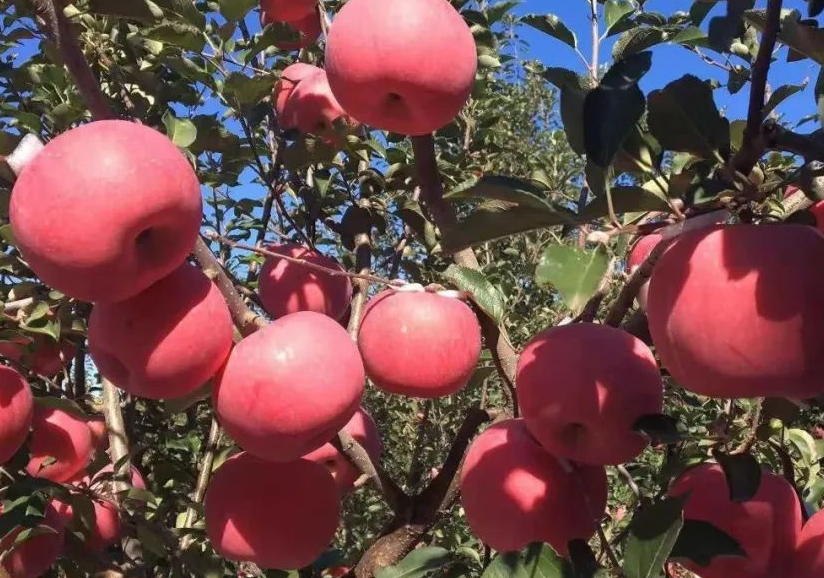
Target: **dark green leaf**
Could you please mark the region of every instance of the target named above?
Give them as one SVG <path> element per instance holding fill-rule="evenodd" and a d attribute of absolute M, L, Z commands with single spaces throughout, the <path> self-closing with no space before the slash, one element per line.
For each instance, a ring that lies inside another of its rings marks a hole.
<path fill-rule="evenodd" d="M 144 36 L 149 39 L 178 46 L 196 52 L 201 52 L 205 44 L 205 39 L 201 30 L 191 24 L 180 21 L 175 21 L 165 20 L 159 24 L 142 30 Z"/>
<path fill-rule="evenodd" d="M 537 543 L 529 546 L 520 552 L 500 554 L 494 559 L 482 574 L 482 578 L 573 578 L 574 574 L 570 565 L 562 558 L 547 544 Z"/>
<path fill-rule="evenodd" d="M 194 142 L 197 137 L 197 128 L 190 119 L 177 119 L 172 112 L 168 111 L 161 117 L 166 130 L 167 135 L 175 145 L 181 148 L 188 148 Z"/>
<path fill-rule="evenodd" d="M 716 556 L 745 556 L 746 554 L 736 540 L 715 526 L 707 522 L 687 519 L 685 522 L 671 553 L 671 558 L 678 559 L 688 559 L 703 567 L 708 566 Z"/>
<path fill-rule="evenodd" d="M 755 458 L 748 453 L 730 455 L 720 454 L 714 455 L 724 471 L 730 495 L 730 500 L 739 503 L 747 502 L 755 496 L 760 486 L 762 473 L 761 466 Z"/>
<path fill-rule="evenodd" d="M 796 52 L 805 55 L 819 64 L 824 65 L 824 31 L 818 27 L 814 20 L 801 20 L 801 14 L 796 10 L 782 12 L 781 29 L 779 33 L 779 40 L 790 47 Z M 762 33 L 767 22 L 764 10 L 750 10 L 745 13 L 745 18 Z"/>
<path fill-rule="evenodd" d="M 632 14 L 635 9 L 631 0 L 607 0 L 604 6 L 604 17 L 606 25 L 606 34 L 609 35 L 616 24 L 627 16 Z"/>
<path fill-rule="evenodd" d="M 577 39 L 575 34 L 570 30 L 565 25 L 558 16 L 552 14 L 540 15 L 531 14 L 525 16 L 521 19 L 524 23 L 561 41 L 573 48 L 577 47 Z"/>
<path fill-rule="evenodd" d="M 376 578 L 421 578 L 444 566 L 451 557 L 451 553 L 446 549 L 439 547 L 424 547 L 414 550 L 398 563 L 394 566 L 381 569 L 375 574 Z"/>
<path fill-rule="evenodd" d="M 227 20 L 234 21 L 239 21 L 243 19 L 250 10 L 258 4 L 257 0 L 218 0 L 221 13 Z"/>
<path fill-rule="evenodd" d="M 617 215 L 628 213 L 652 211 L 669 211 L 669 205 L 662 196 L 646 188 L 634 186 L 615 186 L 610 189 L 614 209 Z M 587 205 L 581 215 L 587 221 L 609 216 L 607 199 L 605 195 L 597 197 Z"/>
<path fill-rule="evenodd" d="M 634 516 L 629 528 L 629 533 L 624 552 L 623 572 L 626 578 L 659 578 L 663 573 L 663 565 L 669 557 L 684 523 L 682 499 L 668 498 L 660 502 L 640 509 Z"/>
<path fill-rule="evenodd" d="M 443 273 L 444 277 L 461 290 L 470 294 L 473 300 L 497 325 L 501 324 L 505 312 L 504 299 L 500 292 L 480 271 L 453 264 Z"/>
<path fill-rule="evenodd" d="M 684 436 L 679 429 L 677 419 L 671 416 L 660 414 L 649 414 L 641 417 L 634 424 L 633 429 L 647 436 L 652 444 L 671 444 L 676 443 L 682 440 Z"/>
<path fill-rule="evenodd" d="M 224 84 L 224 92 L 231 97 L 237 100 L 241 105 L 255 103 L 271 92 L 276 78 L 272 75 L 258 75 L 254 77 L 250 77 L 238 72 L 232 72 L 227 77 Z"/>
<path fill-rule="evenodd" d="M 90 11 L 96 13 L 116 16 L 128 19 L 147 20 L 156 20 L 163 17 L 163 11 L 159 6 L 150 0 L 119 0 L 115 3 L 110 0 L 90 0 L 89 7 Z"/>
<path fill-rule="evenodd" d="M 541 285 L 552 285 L 559 293 L 567 307 L 574 313 L 578 313 L 597 290 L 609 264 L 609 258 L 603 244 L 594 250 L 589 250 L 567 245 L 551 245 L 544 250 L 536 271 L 536 280 Z"/>
<path fill-rule="evenodd" d="M 647 49 L 664 42 L 668 39 L 668 35 L 663 29 L 648 27 L 642 27 L 638 28 L 632 28 L 620 36 L 613 47 L 613 59 L 617 61 L 630 55 L 647 50 Z"/>
<path fill-rule="evenodd" d="M 801 84 L 789 85 L 782 85 L 773 91 L 764 108 L 763 115 L 766 117 L 780 105 L 784 101 L 795 94 L 801 92 L 807 88 L 808 84 L 809 83 L 805 82 Z"/>

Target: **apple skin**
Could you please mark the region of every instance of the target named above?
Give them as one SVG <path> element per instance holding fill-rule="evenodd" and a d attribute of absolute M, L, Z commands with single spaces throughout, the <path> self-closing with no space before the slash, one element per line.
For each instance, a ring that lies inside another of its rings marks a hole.
<path fill-rule="evenodd" d="M 286 104 L 297 85 L 305 79 L 313 75 L 324 72 L 323 70 L 315 66 L 305 63 L 299 62 L 291 65 L 285 68 L 275 86 L 273 94 L 275 102 L 275 109 L 279 119 L 283 116 Z"/>
<path fill-rule="evenodd" d="M 122 536 L 122 526 L 120 514 L 117 505 L 111 500 L 106 498 L 89 499 L 93 510 L 94 518 L 94 525 L 86 535 L 83 544 L 88 551 L 95 553 L 101 552 L 116 542 Z M 66 525 L 70 524 L 74 516 L 72 505 L 55 499 L 58 509 L 64 519 Z"/>
<path fill-rule="evenodd" d="M 345 330 L 329 317 L 315 312 L 300 312 L 283 317 L 245 338 L 236 345 L 216 383 L 213 395 L 213 404 L 220 423 L 241 448 L 261 458 L 276 461 L 286 461 L 298 458 L 323 446 L 352 418 L 359 406 L 364 387 L 364 370 L 357 348 Z"/>
<path fill-rule="evenodd" d="M 274 318 L 279 318 L 302 311 L 312 311 L 326 315 L 336 320 L 342 317 L 350 303 L 353 289 L 350 279 L 345 276 L 330 275 L 276 258 L 267 257 L 260 271 L 258 292 L 265 310 Z M 299 259 L 334 270 L 344 271 L 343 267 L 332 259 L 299 245 L 287 243 L 267 246 L 267 251 Z"/>
<path fill-rule="evenodd" d="M 92 437 L 92 443 L 95 450 L 100 451 L 105 451 L 109 446 L 108 432 L 104 416 L 95 416 L 89 417 L 86 422 Z"/>
<path fill-rule="evenodd" d="M 656 265 L 651 278 L 647 312 L 650 330 L 659 358 L 680 386 L 700 394 L 717 398 L 760 397 L 812 398 L 824 391 L 824 366 L 820 362 L 824 354 L 824 277 L 816 272 L 824 270 L 824 237 L 813 227 L 789 224 L 777 226 L 734 225 L 715 226 L 683 234 L 667 250 Z"/>
<path fill-rule="evenodd" d="M 34 402 L 30 387 L 23 377 L 17 371 L 7 366 L 0 366 L 0 464 L 3 464 L 14 456 L 26 440 L 33 421 L 34 409 Z"/>
<path fill-rule="evenodd" d="M 261 0 L 261 20 L 267 22 L 296 22 L 305 18 L 316 10 L 317 4 L 317 0 Z"/>
<path fill-rule="evenodd" d="M 338 13 L 329 29 L 325 61 L 330 85 L 339 102 L 348 113 L 363 123 L 379 129 L 407 135 L 421 135 L 431 133 L 452 121 L 467 101 L 473 87 L 477 65 L 477 53 L 473 36 L 465 21 L 447 0 L 405 0 L 401 2 L 387 2 L 383 0 L 349 0 Z"/>
<path fill-rule="evenodd" d="M 56 533 L 48 533 L 39 535 L 29 539 L 14 548 L 2 561 L 2 568 L 9 574 L 10 578 L 37 578 L 45 573 L 56 561 L 63 549 L 66 522 L 66 515 L 58 510 L 53 500 L 46 507 L 43 520 L 38 524 L 55 530 Z M 0 541 L 0 552 L 10 548 L 24 528 L 19 528 Z M 0 517 L 3 512 L 2 504 L 0 504 Z"/>
<path fill-rule="evenodd" d="M 725 474 L 718 464 L 706 463 L 690 469 L 681 474 L 669 490 L 669 495 L 677 497 L 689 493 L 684 508 L 685 519 L 711 523 L 737 541 L 747 556 L 718 556 L 706 567 L 700 567 L 688 560 L 678 560 L 683 566 L 705 578 L 766 578 L 786 575 L 797 542 L 800 535 L 802 522 L 800 504 L 794 489 L 784 478 L 766 471 L 762 473 L 761 486 L 752 500 L 742 503 L 736 503 L 730 500 Z"/>
<path fill-rule="evenodd" d="M 348 458 L 331 443 L 327 443 L 320 448 L 308 454 L 303 458 L 321 464 L 328 468 L 334 479 L 342 495 L 346 495 L 354 489 L 354 484 L 361 475 L 356 467 L 352 465 Z M 349 434 L 362 445 L 374 462 L 378 462 L 382 451 L 382 444 L 377 426 L 370 414 L 362 406 L 343 428 Z"/>
<path fill-rule="evenodd" d="M 64 410 L 35 404 L 32 428 L 33 430 L 28 446 L 31 457 L 26 470 L 30 475 L 51 480 L 58 483 L 65 482 L 73 478 L 87 466 L 93 454 L 92 437 L 84 418 Z M 42 463 L 49 458 L 55 458 L 54 462 L 42 467 Z"/>
<path fill-rule="evenodd" d="M 154 399 L 171 399 L 185 396 L 200 388 L 220 369 L 231 349 L 233 332 L 231 316 L 218 288 L 196 267 L 184 263 L 173 273 L 131 299 L 117 303 L 96 304 L 90 317 L 88 336 L 89 351 L 101 373 L 122 389 L 133 395 Z"/>
<path fill-rule="evenodd" d="M 644 262 L 654 248 L 663 240 L 663 236 L 659 233 L 653 233 L 640 237 L 633 247 L 627 259 L 627 270 L 629 274 L 633 274 Z M 646 305 L 648 296 L 649 284 L 649 280 L 647 280 L 640 289 L 636 297 L 641 310 L 646 312 Z"/>
<path fill-rule="evenodd" d="M 364 311 L 358 338 L 358 343 L 367 374 L 377 387 L 388 392 L 420 398 L 435 398 L 455 393 L 465 386 L 477 364 L 481 349 L 480 327 L 472 309 L 461 300 L 429 292 L 386 290 L 369 301 Z"/>
<path fill-rule="evenodd" d="M 637 457 L 647 445 L 646 437 L 634 430 L 634 424 L 644 415 L 663 413 L 663 385 L 656 361 L 651 351 L 643 342 L 627 332 L 612 327 L 590 323 L 574 323 L 553 328 L 537 335 L 525 347 L 519 359 L 516 376 L 518 398 L 522 416 L 533 435 L 546 449 L 557 456 L 583 463 L 599 465 L 612 465 L 624 463 Z"/>
<path fill-rule="evenodd" d="M 338 525 L 340 504 L 337 488 L 329 472 L 319 464 L 303 459 L 280 463 L 265 461 L 244 452 L 230 458 L 217 470 L 209 484 L 205 498 L 205 514 L 207 535 L 217 553 L 228 559 L 254 562 L 263 568 L 296 569 L 310 564 L 323 553 L 333 538 Z"/>
<path fill-rule="evenodd" d="M 554 456 L 542 448 L 530 434 L 523 419 L 510 419 L 493 425 L 476 438 L 469 449 L 460 475 L 461 499 L 470 528 L 479 539 L 500 552 L 517 551 L 534 541 L 546 541 L 562 556 L 568 556 L 568 542 L 577 539 L 587 540 L 595 533 L 606 506 L 607 496 L 606 472 L 602 466 L 571 465 L 569 470 Z"/>
<path fill-rule="evenodd" d="M 798 546 L 793 556 L 793 571 L 790 578 L 819 578 L 824 575 L 824 511 L 819 511 L 808 520 L 803 526 Z"/>
<path fill-rule="evenodd" d="M 12 337 L 9 341 L 0 342 L 0 354 L 10 360 L 19 363 L 27 368 L 33 373 L 51 378 L 61 372 L 71 361 L 76 353 L 77 349 L 73 343 L 67 340 L 62 340 L 59 344 L 46 335 L 34 335 L 30 337 L 20 335 Z"/>
<path fill-rule="evenodd" d="M 10 205 L 10 218 L 18 246 L 24 258 L 43 282 L 76 299 L 97 302 L 115 302 L 130 298 L 175 270 L 191 251 L 198 236 L 202 215 L 202 202 L 198 180 L 188 160 L 166 136 L 148 127 L 127 121 L 105 120 L 82 125 L 54 138 L 23 170 L 15 184 Z"/>
<path fill-rule="evenodd" d="M 303 134 L 312 134 L 322 137 L 326 143 L 334 143 L 338 138 L 334 124 L 339 118 L 349 126 L 354 126 L 358 123 L 349 116 L 339 103 L 332 92 L 325 71 L 321 71 L 305 78 L 296 86 L 286 102 L 281 120 L 281 127 L 287 130 L 296 129 Z"/>

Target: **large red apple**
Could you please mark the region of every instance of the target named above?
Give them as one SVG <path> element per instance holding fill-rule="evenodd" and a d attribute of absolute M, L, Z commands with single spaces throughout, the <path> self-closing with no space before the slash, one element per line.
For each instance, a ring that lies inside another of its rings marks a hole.
<path fill-rule="evenodd" d="M 320 448 L 308 454 L 304 458 L 321 464 L 327 467 L 331 473 L 341 493 L 346 494 L 352 491 L 360 474 L 356 467 L 352 465 L 348 458 L 331 443 L 327 443 Z M 372 417 L 361 406 L 343 429 L 362 445 L 374 462 L 379 461 L 382 448 L 382 444 L 377 426 Z"/>
<path fill-rule="evenodd" d="M 382 0 L 349 0 L 339 12 L 330 27 L 326 49 L 326 68 L 332 90 L 345 110 L 361 122 L 379 129 L 410 135 L 427 134 L 451 122 L 465 104 L 472 90 L 477 64 L 476 46 L 471 31 L 461 16 L 447 0 L 405 0 L 401 2 L 389 2 Z"/>
<path fill-rule="evenodd" d="M 461 475 L 461 499 L 471 531 L 482 541 L 500 552 L 520 550 L 531 542 L 546 541 L 560 554 L 567 556 L 569 542 L 576 539 L 587 540 L 595 533 L 605 509 L 607 497 L 606 473 L 603 467 L 565 464 L 542 448 L 529 433 L 523 419 L 512 419 L 491 426 L 473 442 L 466 456 Z"/>
<path fill-rule="evenodd" d="M 261 300 L 267 312 L 275 318 L 302 311 L 313 311 L 338 319 L 345 313 L 352 296 L 352 284 L 347 276 L 329 275 L 317 270 L 268 256 L 261 269 L 258 290 Z M 332 259 L 302 246 L 288 243 L 268 246 L 268 251 L 298 259 L 333 270 L 344 271 L 343 267 Z"/>
<path fill-rule="evenodd" d="M 282 119 L 286 105 L 290 97 L 297 85 L 305 79 L 311 76 L 319 73 L 323 73 L 323 70 L 315 66 L 308 64 L 299 62 L 291 65 L 284 69 L 275 86 L 273 94 L 275 102 L 275 107 L 278 117 Z"/>
<path fill-rule="evenodd" d="M 21 335 L 15 335 L 8 341 L 0 342 L 0 355 L 21 364 L 36 374 L 51 378 L 61 372 L 72 360 L 77 350 L 75 344 L 70 341 L 63 339 L 58 343 L 46 335 L 39 334 L 28 337 Z"/>
<path fill-rule="evenodd" d="M 739 225 L 717 226 L 686 233 L 670 246 L 658 262 L 651 278 L 647 313 L 651 335 L 662 363 L 681 386 L 703 395 L 722 398 L 769 396 L 806 398 L 815 396 L 824 390 L 824 312 L 824 274 L 824 237 L 815 229 L 806 225 Z"/>
<path fill-rule="evenodd" d="M 651 350 L 633 335 L 616 328 L 588 323 L 574 323 L 550 329 L 536 336 L 524 349 L 519 359 L 516 377 L 519 405 L 527 426 L 541 444 L 557 456 L 589 464 L 619 464 L 633 459 L 642 452 L 648 441 L 633 428 L 639 418 L 645 415 L 660 414 L 663 408 L 663 387 L 657 364 Z"/>
<path fill-rule="evenodd" d="M 706 567 L 700 567 L 688 560 L 678 560 L 682 565 L 704 578 L 764 578 L 786 576 L 793 554 L 793 550 L 801 531 L 801 507 L 794 489 L 784 478 L 768 472 L 762 472 L 761 484 L 755 496 L 747 502 L 739 503 L 731 501 L 725 474 L 719 465 L 706 463 L 686 471 L 674 482 L 669 492 L 671 496 L 687 495 L 684 510 L 685 519 L 709 522 L 738 542 L 746 556 L 718 556 Z"/>
<path fill-rule="evenodd" d="M 301 20 L 311 13 L 313 13 L 318 5 L 317 0 L 261 0 L 261 4 L 262 20 L 269 22 L 293 22 Z"/>
<path fill-rule="evenodd" d="M 331 90 L 325 72 L 323 70 L 309 76 L 301 81 L 294 89 L 286 103 L 281 121 L 282 129 L 296 129 L 304 134 L 311 134 L 319 136 L 329 143 L 335 142 L 338 138 L 335 126 L 336 121 L 341 122 L 350 127 L 357 124 L 340 105 Z"/>
<path fill-rule="evenodd" d="M 218 380 L 213 394 L 215 410 L 221 424 L 241 448 L 262 458 L 279 461 L 296 459 L 322 446 L 349 421 L 358 409 L 364 386 L 363 365 L 357 349 L 347 332 L 331 318 L 315 312 L 300 312 L 283 317 L 242 340 L 233 350 Z"/>
<path fill-rule="evenodd" d="M 28 444 L 31 457 L 26 469 L 30 475 L 44 478 L 57 482 L 65 482 L 73 478 L 87 466 L 93 454 L 92 437 L 84 418 L 69 411 L 43 405 L 34 405 L 33 432 Z"/>
<path fill-rule="evenodd" d="M 134 395 L 154 399 L 167 399 L 185 396 L 202 386 L 216 373 L 226 359 L 232 344 L 233 330 L 231 316 L 218 288 L 197 268 L 185 263 L 173 273 L 132 298 L 121 302 L 96 304 L 90 318 L 88 335 L 89 351 L 101 373 L 122 389 Z"/>
<path fill-rule="evenodd" d="M 472 309 L 460 299 L 430 292 L 386 290 L 371 300 L 365 309 L 359 333 L 358 342 L 367 374 L 377 387 L 389 392 L 422 398 L 432 398 L 452 394 L 464 387 L 471 376 L 477 364 L 481 349 L 480 327 Z"/>
<path fill-rule="evenodd" d="M 244 452 L 229 459 L 217 471 L 210 482 L 205 499 L 205 513 L 207 533 L 213 547 L 221 556 L 234 560 L 251 561 L 264 568 L 295 569 L 308 565 L 324 552 L 335 534 L 339 520 L 339 500 L 337 488 L 331 476 L 323 466 L 304 459 L 279 463 L 265 461 Z"/>
<path fill-rule="evenodd" d="M 10 217 L 17 244 L 28 264 L 45 283 L 77 299 L 104 302 L 121 301 L 135 295 L 177 268 L 194 246 L 202 219 L 202 203 L 198 180 L 188 160 L 166 136 L 144 125 L 118 120 L 107 120 L 90 123 L 68 131 L 50 142 L 23 170 L 15 184 L 10 205 Z"/>
<path fill-rule="evenodd" d="M 18 372 L 7 366 L 0 366 L 0 464 L 5 463 L 18 451 L 25 441 L 32 423 L 34 407 L 33 398 L 29 385 Z"/>
<path fill-rule="evenodd" d="M 65 528 L 67 521 L 65 515 L 59 511 L 55 504 L 49 503 L 46 508 L 43 520 L 38 524 L 53 531 L 34 536 L 15 546 L 2 561 L 2 568 L 9 574 L 10 578 L 37 578 L 42 575 L 55 563 L 63 548 Z M 0 552 L 10 549 L 24 528 L 20 527 L 11 532 L 0 541 Z M 3 512 L 2 504 L 0 504 L 0 517 Z"/>
<path fill-rule="evenodd" d="M 824 511 L 819 511 L 806 522 L 802 529 L 798 547 L 792 558 L 793 566 L 793 572 L 790 574 L 791 578 L 819 578 L 824 575 Z"/>

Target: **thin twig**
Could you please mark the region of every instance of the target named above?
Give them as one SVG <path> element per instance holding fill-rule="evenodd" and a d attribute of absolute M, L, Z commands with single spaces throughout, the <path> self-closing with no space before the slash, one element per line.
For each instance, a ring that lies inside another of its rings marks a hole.
<path fill-rule="evenodd" d="M 632 274 L 627 282 L 622 289 L 619 295 L 612 304 L 608 313 L 604 321 L 605 324 L 615 327 L 619 327 L 643 285 L 649 280 L 655 265 L 668 246 L 667 241 L 662 240 L 654 247 L 645 260 Z"/>
<path fill-rule="evenodd" d="M 359 471 L 366 475 L 383 495 L 393 511 L 399 511 L 409 498 L 404 493 L 380 467 L 372 461 L 371 457 L 362 445 L 357 442 L 348 432 L 341 430 L 332 442 L 340 451 L 344 453 L 352 464 L 356 466 Z"/>

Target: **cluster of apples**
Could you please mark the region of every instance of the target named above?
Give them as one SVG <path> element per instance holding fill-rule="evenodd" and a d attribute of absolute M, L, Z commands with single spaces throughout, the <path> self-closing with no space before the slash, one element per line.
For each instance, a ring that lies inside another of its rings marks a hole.
<path fill-rule="evenodd" d="M 87 417 L 72 409 L 50 405 L 47 399 L 35 402 L 28 384 L 17 371 L 7 366 L 0 366 L 0 415 L 0 464 L 5 463 L 27 442 L 30 459 L 25 469 L 32 476 L 63 484 L 70 492 L 89 496 L 93 512 L 93 526 L 82 531 L 82 546 L 90 553 L 101 552 L 116 541 L 121 535 L 121 516 L 107 484 L 114 467 L 110 464 L 90 476 L 86 469 L 93 460 L 95 452 L 104 452 L 108 446 L 108 438 L 104 420 L 99 416 Z M 12 578 L 35 578 L 45 572 L 64 550 L 66 532 L 74 530 L 74 514 L 71 504 L 56 497 L 49 500 L 41 524 L 54 532 L 39 534 L 16 546 L 13 544 L 23 528 L 18 528 L 0 541 L 0 551 L 12 550 L 2 561 L 2 566 Z M 145 482 L 137 470 L 132 469 L 132 486 L 145 488 Z"/>

